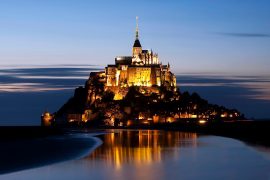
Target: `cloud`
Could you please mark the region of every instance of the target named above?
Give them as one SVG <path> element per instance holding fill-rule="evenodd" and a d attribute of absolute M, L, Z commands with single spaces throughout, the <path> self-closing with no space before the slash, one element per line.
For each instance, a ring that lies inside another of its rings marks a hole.
<path fill-rule="evenodd" d="M 20 93 L 25 92 L 37 92 L 54 91 L 58 91 L 74 89 L 74 87 L 61 87 L 53 86 L 49 87 L 48 85 L 41 83 L 0 83 L 0 92 Z"/>
<path fill-rule="evenodd" d="M 236 97 L 237 96 L 244 96 L 249 99 L 259 100 L 270 101 L 270 80 L 269 76 L 238 76 L 222 75 L 200 74 L 190 75 L 192 74 L 184 75 L 186 74 L 182 74 L 177 76 L 178 83 L 177 85 L 181 87 L 222 87 L 239 88 L 243 89 L 239 92 L 234 89 L 232 89 L 232 90 L 236 91 L 231 93 L 234 93 Z M 249 90 L 244 93 L 243 92 L 245 91 L 242 90 Z"/>
<path fill-rule="evenodd" d="M 2 92 L 9 93 L 36 92 L 58 91 L 67 90 L 73 90 L 78 86 L 83 84 L 87 80 L 89 76 L 89 72 L 97 70 L 98 68 L 94 68 L 90 65 L 91 66 L 77 66 L 73 67 L 72 65 L 62 65 L 64 66 L 56 65 L 30 65 L 28 66 L 0 66 L 0 95 Z"/>
<path fill-rule="evenodd" d="M 195 83 L 177 83 L 177 86 L 182 87 L 180 86 L 191 87 L 210 87 L 221 86 L 225 86 L 228 84 L 224 83 L 208 83 L 202 82 L 204 83 L 197 82 L 193 82 Z"/>
<path fill-rule="evenodd" d="M 65 79 L 69 80 L 78 79 L 83 79 L 87 80 L 88 76 L 48 76 L 42 75 L 44 76 L 38 75 L 17 75 L 19 76 L 14 76 L 14 77 L 22 79 Z"/>
<path fill-rule="evenodd" d="M 252 81 L 248 82 L 242 82 L 234 83 L 236 87 L 238 85 L 239 87 L 246 88 L 254 92 L 256 94 L 246 95 L 249 98 L 253 99 L 269 101 L 270 99 L 270 81 L 261 81 L 253 82 L 255 81 Z"/>
<path fill-rule="evenodd" d="M 233 32 L 229 33 L 224 33 L 224 32 L 222 33 L 218 33 L 218 34 L 226 36 L 236 37 L 251 38 L 270 38 L 270 34 L 262 33 L 231 33 Z"/>

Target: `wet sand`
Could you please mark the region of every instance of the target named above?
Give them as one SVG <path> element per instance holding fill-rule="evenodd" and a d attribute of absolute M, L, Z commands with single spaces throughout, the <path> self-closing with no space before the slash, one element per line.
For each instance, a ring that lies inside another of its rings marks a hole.
<path fill-rule="evenodd" d="M 59 162 L 75 159 L 81 158 L 87 155 L 102 143 L 100 140 L 94 137 L 89 137 L 91 136 L 84 137 L 77 135 L 70 135 L 66 134 L 63 130 L 55 129 L 46 129 L 38 127 L 0 127 L 0 174 L 4 174 L 22 170 L 32 168 L 43 166 Z"/>

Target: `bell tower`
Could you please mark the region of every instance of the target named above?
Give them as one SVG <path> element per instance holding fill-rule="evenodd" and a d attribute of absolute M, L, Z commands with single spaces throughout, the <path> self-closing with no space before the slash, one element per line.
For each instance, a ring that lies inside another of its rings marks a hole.
<path fill-rule="evenodd" d="M 139 34 L 138 21 L 138 17 L 136 17 L 136 31 L 135 40 L 132 51 L 132 54 L 134 58 L 138 58 L 139 56 L 142 52 L 142 47 L 139 40 Z"/>

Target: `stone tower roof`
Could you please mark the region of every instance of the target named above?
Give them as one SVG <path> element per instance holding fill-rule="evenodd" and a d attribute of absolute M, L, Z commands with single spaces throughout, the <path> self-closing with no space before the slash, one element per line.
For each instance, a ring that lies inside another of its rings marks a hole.
<path fill-rule="evenodd" d="M 133 48 L 134 47 L 142 47 L 139 40 L 140 39 L 136 39 L 134 42 Z"/>

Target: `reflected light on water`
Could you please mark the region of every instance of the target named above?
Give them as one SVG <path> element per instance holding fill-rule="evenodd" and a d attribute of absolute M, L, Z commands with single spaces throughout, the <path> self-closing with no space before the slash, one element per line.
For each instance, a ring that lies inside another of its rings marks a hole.
<path fill-rule="evenodd" d="M 4 175 L 0 176 L 0 179 L 45 179 L 63 179 L 68 180 L 81 179 L 85 180 L 89 179 L 106 180 L 124 180 L 128 179 L 141 180 L 188 179 L 192 180 L 203 179 L 228 179 L 232 180 L 245 179 L 269 179 L 270 175 L 269 173 L 270 165 L 269 160 L 243 143 L 233 139 L 214 136 L 202 136 L 192 133 L 139 130 L 127 131 L 129 130 L 115 130 L 99 137 L 105 142 L 85 158 L 52 165 Z"/>
<path fill-rule="evenodd" d="M 89 163 L 93 162 L 99 159 L 106 162 L 107 166 L 112 166 L 119 170 L 125 164 L 132 164 L 138 167 L 143 164 L 145 165 L 150 164 L 157 163 L 162 161 L 169 157 L 177 159 L 179 155 L 179 149 L 182 147 L 197 147 L 197 133 L 172 132 L 168 132 L 155 130 L 141 130 L 139 131 L 126 131 L 112 132 L 105 135 L 101 137 L 104 144 L 93 152 L 93 153 L 86 158 Z"/>

